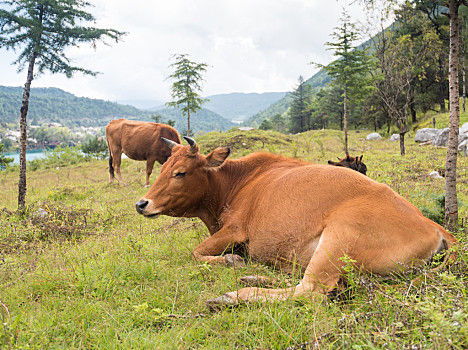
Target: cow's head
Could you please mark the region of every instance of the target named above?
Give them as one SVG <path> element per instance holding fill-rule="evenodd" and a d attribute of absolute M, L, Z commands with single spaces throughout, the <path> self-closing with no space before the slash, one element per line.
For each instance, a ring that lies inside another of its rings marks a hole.
<path fill-rule="evenodd" d="M 169 140 L 162 138 L 166 145 L 171 148 L 171 156 L 162 167 L 160 174 L 148 192 L 136 204 L 136 209 L 138 213 L 148 217 L 155 217 L 159 215 L 166 215 L 178 217 L 187 216 L 196 216 L 196 211 L 200 206 L 200 202 L 210 187 L 208 176 L 208 172 L 219 169 L 230 153 L 230 149 L 221 147 L 217 148 L 207 156 L 200 154 L 195 140 L 184 136 L 189 145 L 184 146 Z"/>
<path fill-rule="evenodd" d="M 366 175 L 367 170 L 367 166 L 362 162 L 363 155 L 357 157 L 353 157 L 348 155 L 347 157 L 343 158 L 342 159 L 338 158 L 339 162 L 330 161 L 329 159 L 328 164 L 336 166 L 346 167 L 359 172 L 365 175 Z"/>

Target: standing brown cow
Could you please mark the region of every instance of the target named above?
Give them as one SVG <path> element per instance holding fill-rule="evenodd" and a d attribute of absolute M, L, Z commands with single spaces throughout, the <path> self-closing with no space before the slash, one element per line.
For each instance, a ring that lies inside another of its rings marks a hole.
<path fill-rule="evenodd" d="M 145 196 L 136 205 L 137 212 L 147 217 L 166 215 L 177 217 L 199 217 L 209 229 L 210 237 L 196 247 L 193 252 L 194 259 L 211 263 L 237 264 L 242 258 L 233 254 L 220 254 L 231 252 L 234 246 L 243 244 L 252 259 L 291 271 L 300 267 L 305 274 L 299 286 L 283 289 L 272 289 L 249 287 L 225 294 L 209 301 L 209 306 L 259 300 L 283 300 L 290 297 L 310 296 L 327 293 L 334 289 L 343 271 L 345 257 L 354 261 L 355 265 L 365 271 L 386 276 L 407 266 L 425 264 L 436 254 L 445 251 L 457 242 L 456 238 L 442 227 L 423 216 L 419 210 L 390 188 L 356 172 L 340 167 L 312 164 L 271 154 L 255 153 L 237 160 L 228 160 L 229 148 L 217 148 L 207 156 L 200 154 L 195 141 L 185 137 L 191 146 L 183 146 L 167 140 L 173 154 L 162 167 L 161 173 Z"/>
<path fill-rule="evenodd" d="M 145 186 L 149 187 L 149 180 L 155 161 L 157 161 L 161 164 L 165 163 L 171 153 L 170 148 L 162 141 L 161 137 L 171 140 L 180 144 L 181 143 L 178 131 L 169 125 L 150 122 L 134 121 L 123 119 L 110 121 L 106 128 L 106 135 L 109 151 L 109 183 L 112 183 L 114 179 L 114 168 L 119 183 L 126 185 L 120 173 L 121 157 L 122 153 L 126 154 L 128 158 L 140 161 L 147 160 Z"/>

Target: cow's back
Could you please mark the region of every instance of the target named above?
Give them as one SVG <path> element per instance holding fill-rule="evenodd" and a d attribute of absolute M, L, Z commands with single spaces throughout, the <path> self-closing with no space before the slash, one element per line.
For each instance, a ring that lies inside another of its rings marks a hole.
<path fill-rule="evenodd" d="M 291 259 L 296 259 L 299 265 L 306 266 L 318 244 L 325 225 L 333 224 L 333 220 L 349 220 L 349 225 L 361 229 L 371 235 L 374 227 L 381 229 L 383 217 L 394 218 L 393 227 L 398 229 L 390 235 L 395 239 L 407 240 L 405 228 L 410 220 L 415 228 L 423 226 L 423 230 L 432 228 L 419 210 L 388 187 L 350 169 L 316 165 L 304 165 L 285 169 L 273 167 L 251 181 L 239 193 L 231 208 L 231 213 L 245 222 L 249 238 L 249 251 L 253 258 L 270 263 L 285 261 L 285 265 L 291 265 Z M 337 237 L 345 233 L 336 232 Z"/>
<path fill-rule="evenodd" d="M 167 160 L 171 153 L 169 149 L 160 138 L 164 137 L 175 142 L 180 143 L 179 135 L 175 129 L 168 125 L 150 122 L 135 121 L 120 119 L 111 121 L 106 128 L 106 135 L 109 135 L 114 141 L 130 159 L 139 160 L 146 160 L 151 159 L 156 160 L 162 164 Z"/>

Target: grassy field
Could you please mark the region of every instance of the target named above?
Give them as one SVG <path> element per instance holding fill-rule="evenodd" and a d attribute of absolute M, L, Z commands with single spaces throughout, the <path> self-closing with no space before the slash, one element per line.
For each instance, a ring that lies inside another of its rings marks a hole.
<path fill-rule="evenodd" d="M 17 200 L 17 170 L 0 173 L 0 209 L 5 208 L 0 215 L 0 306 L 2 318 L 0 329 L 0 348 L 7 349 L 289 349 L 468 349 L 468 250 L 467 246 L 468 220 L 468 158 L 460 156 L 459 160 L 458 187 L 462 228 L 456 234 L 462 243 L 458 262 L 435 273 L 423 270 L 394 278 L 398 284 L 385 283 L 349 268 L 348 284 L 338 296 L 318 303 L 305 300 L 266 304 L 253 304 L 212 312 L 205 307 L 205 300 L 239 288 L 240 276 L 257 274 L 275 277 L 281 283 L 295 283 L 301 276 L 287 275 L 251 261 L 243 268 L 203 265 L 191 259 L 191 250 L 209 234 L 200 220 L 163 217 L 149 221 L 137 214 L 133 206 L 148 190 L 143 187 L 145 163 L 123 159 L 122 172 L 128 186 L 108 185 L 107 161 L 82 162 L 74 165 L 52 164 L 46 170 L 36 163 L 37 170 L 28 172 L 27 215 L 20 217 L 14 213 Z M 350 133 L 351 155 L 363 154 L 369 177 L 388 185 L 416 206 L 437 217 L 437 197 L 444 193 L 444 180 L 427 176 L 433 169 L 443 173 L 446 149 L 418 145 L 413 142 L 414 134 L 408 136 L 406 157 L 399 156 L 399 144 L 387 141 L 365 141 L 366 131 Z M 211 133 L 196 138 L 204 155 L 218 146 L 231 146 L 233 159 L 258 150 L 272 152 L 324 164 L 330 159 L 343 156 L 343 140 L 341 132 L 326 130 L 291 136 L 263 131 Z M 40 207 L 49 213 L 45 219 L 35 213 Z M 415 274 L 422 275 L 422 284 L 412 283 Z M 159 165 L 152 176 L 153 181 L 159 172 Z"/>

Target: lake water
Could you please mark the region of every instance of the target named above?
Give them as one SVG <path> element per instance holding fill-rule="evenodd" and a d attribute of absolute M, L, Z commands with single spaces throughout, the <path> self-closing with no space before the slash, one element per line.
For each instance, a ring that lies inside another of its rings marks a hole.
<path fill-rule="evenodd" d="M 28 150 L 26 153 L 26 161 L 31 161 L 31 160 L 44 158 L 46 154 L 44 150 Z M 13 164 L 19 164 L 19 152 L 5 152 L 4 155 L 8 157 L 13 157 Z M 122 159 L 123 159 L 127 158 L 126 154 L 122 154 Z"/>
<path fill-rule="evenodd" d="M 26 161 L 30 161 L 35 159 L 39 159 L 44 158 L 45 154 L 44 150 L 28 150 L 26 153 Z M 13 164 L 19 164 L 19 152 L 7 152 L 3 154 L 7 157 L 13 157 Z"/>

